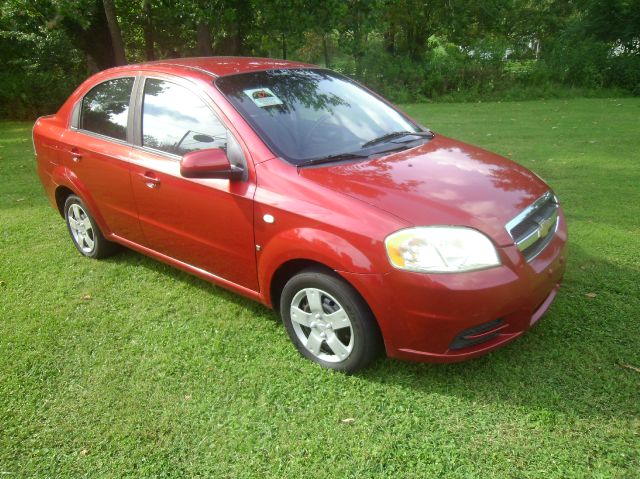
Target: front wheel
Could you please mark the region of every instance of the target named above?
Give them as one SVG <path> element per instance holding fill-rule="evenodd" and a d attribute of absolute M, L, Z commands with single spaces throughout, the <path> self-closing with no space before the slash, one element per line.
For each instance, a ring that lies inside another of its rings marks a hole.
<path fill-rule="evenodd" d="M 84 203 L 78 196 L 71 195 L 65 200 L 64 210 L 65 218 L 68 230 L 75 246 L 82 255 L 92 258 L 99 259 L 109 256 L 114 253 L 117 247 L 114 243 L 107 241 L 104 237 L 97 224 L 89 212 Z"/>
<path fill-rule="evenodd" d="M 352 373 L 367 366 L 378 356 L 382 348 L 381 336 L 376 322 L 366 304 L 355 290 L 341 278 L 316 270 L 306 270 L 288 280 L 281 295 L 280 311 L 283 322 L 292 341 L 302 355 L 325 367 L 348 373 Z"/>

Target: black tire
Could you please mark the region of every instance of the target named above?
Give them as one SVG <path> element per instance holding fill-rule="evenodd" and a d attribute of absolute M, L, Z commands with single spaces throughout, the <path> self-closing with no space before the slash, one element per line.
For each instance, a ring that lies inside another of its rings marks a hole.
<path fill-rule="evenodd" d="M 280 315 L 292 342 L 303 356 L 325 367 L 346 373 L 353 373 L 366 367 L 379 356 L 383 349 L 382 338 L 377 324 L 368 306 L 355 289 L 340 277 L 315 268 L 305 270 L 291 278 L 284 287 L 280 301 Z M 346 327 L 341 323 L 336 325 L 342 328 L 334 330 L 329 316 L 332 312 L 347 316 L 350 325 Z M 303 322 L 315 321 L 316 325 L 312 327 L 304 326 L 299 319 L 294 322 L 291 312 L 294 300 L 298 309 L 297 316 L 304 315 Z M 323 311 L 321 319 L 313 320 L 318 315 L 313 313 L 310 303 L 309 295 L 319 298 L 315 310 L 320 306 Z M 317 348 L 318 337 L 322 336 L 320 350 L 315 354 L 307 345 L 313 333 L 316 339 L 312 341 Z M 335 337 L 339 337 L 341 345 L 335 353 L 329 342 L 336 346 Z M 344 353 L 349 350 L 348 355 L 341 357 L 340 352 Z"/>
<path fill-rule="evenodd" d="M 117 245 L 105 239 L 97 224 L 84 203 L 77 195 L 70 195 L 66 200 L 64 206 L 64 216 L 68 231 L 76 249 L 84 256 L 95 259 L 99 259 L 107 257 L 113 254 L 117 249 Z"/>

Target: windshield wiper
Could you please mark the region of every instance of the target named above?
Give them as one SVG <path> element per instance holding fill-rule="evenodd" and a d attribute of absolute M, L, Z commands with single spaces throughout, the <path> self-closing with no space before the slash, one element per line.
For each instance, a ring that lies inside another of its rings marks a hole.
<path fill-rule="evenodd" d="M 363 159 L 368 158 L 369 155 L 361 153 L 341 153 L 323 157 L 308 159 L 296 165 L 299 167 L 328 163 L 344 160 L 357 159 Z"/>
<path fill-rule="evenodd" d="M 366 148 L 380 143 L 407 136 L 412 136 L 429 138 L 433 138 L 434 134 L 430 131 L 420 131 L 416 132 L 408 131 L 395 131 L 397 132 L 392 132 L 373 139 L 363 144 L 361 148 Z"/>

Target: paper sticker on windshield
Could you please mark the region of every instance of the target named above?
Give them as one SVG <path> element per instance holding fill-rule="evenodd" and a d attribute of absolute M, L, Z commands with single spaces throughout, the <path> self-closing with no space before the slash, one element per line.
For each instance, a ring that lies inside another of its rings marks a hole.
<path fill-rule="evenodd" d="M 278 105 L 282 105 L 284 103 L 268 88 L 259 88 L 253 89 L 244 90 L 244 93 L 259 107 L 265 107 Z"/>

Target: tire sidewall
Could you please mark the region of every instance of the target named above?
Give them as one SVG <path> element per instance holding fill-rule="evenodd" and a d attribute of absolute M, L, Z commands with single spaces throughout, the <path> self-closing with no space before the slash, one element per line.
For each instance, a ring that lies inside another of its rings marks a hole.
<path fill-rule="evenodd" d="M 305 271 L 295 276 L 288 281 L 281 294 L 280 308 L 281 318 L 291 340 L 302 355 L 310 360 L 327 368 L 349 373 L 360 369 L 368 364 L 375 356 L 374 352 L 377 348 L 376 339 L 376 325 L 372 324 L 373 319 L 366 305 L 355 290 L 345 281 L 321 272 Z M 306 288 L 316 288 L 324 291 L 334 297 L 345 311 L 350 319 L 354 343 L 352 351 L 346 360 L 339 362 L 327 362 L 315 356 L 302 344 L 293 327 L 290 315 L 291 301 L 298 292 Z"/>
<path fill-rule="evenodd" d="M 96 258 L 100 249 L 103 240 L 102 235 L 93 217 L 83 201 L 77 195 L 70 195 L 66 200 L 64 206 L 64 214 L 66 226 L 73 243 L 77 250 L 84 256 L 91 258 Z M 86 214 L 91 224 L 94 238 L 94 247 L 90 253 L 85 252 L 77 242 L 74 236 L 69 223 L 69 209 L 74 204 L 78 204 Z"/>

